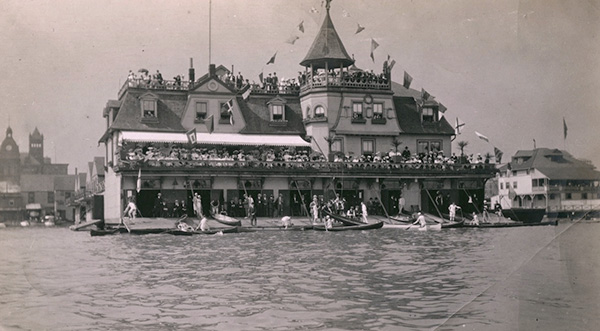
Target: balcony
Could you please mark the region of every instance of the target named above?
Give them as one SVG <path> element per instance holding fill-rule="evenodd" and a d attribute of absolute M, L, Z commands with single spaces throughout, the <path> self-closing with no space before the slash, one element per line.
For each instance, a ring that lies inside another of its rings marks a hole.
<path fill-rule="evenodd" d="M 364 74 L 361 76 L 352 75 L 344 73 L 342 76 L 327 76 L 322 73 L 321 74 L 307 77 L 306 82 L 300 86 L 300 92 L 305 92 L 317 88 L 337 88 L 358 89 L 383 90 L 381 91 L 391 90 L 390 80 L 382 75 Z"/>
<path fill-rule="evenodd" d="M 176 91 L 187 91 L 194 84 L 190 84 L 190 82 L 186 81 L 164 80 L 160 82 L 153 80 L 144 80 L 140 78 L 134 79 L 128 79 L 121 88 L 118 94 L 119 98 L 130 88 L 151 90 Z"/>
<path fill-rule="evenodd" d="M 159 173 L 165 173 L 174 171 L 195 174 L 206 172 L 212 174 L 231 174 L 250 173 L 256 175 L 268 175 L 272 174 L 289 175 L 293 174 L 326 177 L 334 175 L 355 176 L 447 176 L 451 177 L 456 176 L 475 175 L 479 177 L 492 177 L 497 170 L 494 165 L 478 164 L 447 164 L 397 163 L 374 162 L 370 163 L 350 162 L 327 162 L 323 161 L 317 162 L 293 161 L 289 162 L 281 161 L 260 161 L 256 160 L 248 161 L 222 160 L 162 160 L 134 161 L 122 160 L 113 168 L 117 172 L 128 172 L 135 173 L 141 168 L 143 172 L 148 171 Z"/>

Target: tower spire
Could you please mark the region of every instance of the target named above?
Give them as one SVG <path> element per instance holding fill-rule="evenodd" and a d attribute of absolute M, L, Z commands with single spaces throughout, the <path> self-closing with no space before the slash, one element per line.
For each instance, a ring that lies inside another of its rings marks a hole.
<path fill-rule="evenodd" d="M 330 9 L 330 4 L 332 0 L 325 0 L 326 2 L 326 9 L 328 13 Z"/>

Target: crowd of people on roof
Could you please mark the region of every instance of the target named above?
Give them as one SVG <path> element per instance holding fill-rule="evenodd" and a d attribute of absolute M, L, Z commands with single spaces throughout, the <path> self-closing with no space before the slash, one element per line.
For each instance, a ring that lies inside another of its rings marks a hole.
<path fill-rule="evenodd" d="M 219 167 L 236 166 L 262 166 L 270 168 L 277 167 L 287 167 L 306 168 L 330 161 L 348 168 L 359 168 L 406 167 L 418 169 L 424 167 L 445 169 L 448 165 L 459 164 L 478 164 L 489 163 L 489 157 L 484 160 L 481 156 L 459 157 L 454 154 L 448 157 L 441 151 L 435 151 L 412 154 L 407 146 L 402 152 L 396 152 L 392 149 L 387 153 L 378 152 L 371 154 L 357 155 L 338 153 L 332 153 L 333 158 L 329 160 L 321 153 L 305 148 L 283 147 L 239 147 L 231 146 L 209 147 L 200 147 L 181 144 L 165 144 L 139 143 L 124 145 L 118 152 L 120 161 L 132 165 L 143 163 L 154 167 L 167 166 L 184 167 L 207 166 Z"/>
<path fill-rule="evenodd" d="M 129 87 L 143 87 L 158 88 L 177 89 L 181 89 L 185 84 L 185 79 L 184 75 L 178 75 L 174 77 L 171 81 L 164 80 L 162 74 L 159 70 L 156 70 L 156 73 L 152 74 L 146 69 L 141 69 L 138 72 L 141 74 L 139 76 L 131 70 L 129 71 L 127 79 L 127 83 Z"/>
<path fill-rule="evenodd" d="M 262 91 L 274 93 L 289 93 L 298 92 L 300 85 L 295 78 L 287 79 L 279 78 L 276 73 L 270 73 L 265 77 L 262 80 L 260 84 L 253 81 L 252 83 L 247 79 L 244 80 L 244 78 L 240 71 L 237 76 L 229 72 L 219 77 L 224 83 L 237 90 L 244 90 L 248 85 L 254 91 L 258 92 Z"/>
<path fill-rule="evenodd" d="M 350 83 L 373 84 L 387 85 L 389 81 L 388 75 L 384 73 L 377 74 L 372 71 L 374 70 L 368 71 L 359 70 L 347 71 L 342 71 L 331 69 L 327 73 L 323 70 L 318 72 L 316 71 L 307 76 L 303 73 L 299 73 L 299 81 L 302 86 L 307 82 L 310 82 L 318 84 L 322 84 L 328 79 L 330 83 Z"/>

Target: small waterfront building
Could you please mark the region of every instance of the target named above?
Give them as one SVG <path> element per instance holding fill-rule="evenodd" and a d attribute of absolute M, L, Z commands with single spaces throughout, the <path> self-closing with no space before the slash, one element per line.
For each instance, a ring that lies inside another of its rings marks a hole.
<path fill-rule="evenodd" d="M 228 73 L 224 67 L 210 64 L 208 72 L 196 81 L 194 68 L 190 65 L 190 81 L 164 80 L 155 77 L 129 78 L 118 93 L 118 99 L 108 101 L 103 111 L 107 129 L 99 141 L 106 146 L 104 216 L 107 222 L 118 222 L 128 200 L 135 200 L 142 216 L 172 216 L 182 203 L 190 207 L 193 194 L 200 194 L 205 212 L 212 201 L 233 216 L 245 216 L 244 195 L 254 196 L 259 216 L 305 215 L 306 207 L 314 197 L 323 202 L 338 196 L 346 201 L 345 208 L 366 202 L 373 214 L 397 213 L 398 197 L 404 197 L 407 211 L 423 210 L 435 213 L 441 208 L 443 212 L 451 202 L 467 205 L 475 197 L 474 205 L 482 206 L 484 182 L 495 174 L 495 166 L 486 164 L 460 164 L 452 157 L 451 140 L 456 133 L 444 116 L 446 108 L 432 97 L 393 82 L 391 70 L 387 62 L 379 74 L 358 69 L 338 36 L 328 11 L 310 49 L 300 64 L 303 68 L 296 79 L 279 82 L 274 72 L 258 84 L 251 84 Z"/>
<path fill-rule="evenodd" d="M 519 150 L 512 158 L 510 162 L 500 168 L 495 180 L 498 189 L 497 194 L 491 197 L 492 206 L 499 204 L 503 209 L 522 208 L 545 209 L 547 213 L 553 216 L 565 217 L 574 213 L 579 214 L 600 210 L 600 172 L 590 163 L 575 158 L 567 152 L 558 149 L 538 148 L 531 150 Z"/>

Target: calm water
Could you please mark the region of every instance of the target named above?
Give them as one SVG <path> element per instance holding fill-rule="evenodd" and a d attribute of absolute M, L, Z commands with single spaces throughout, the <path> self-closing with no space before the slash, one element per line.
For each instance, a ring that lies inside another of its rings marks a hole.
<path fill-rule="evenodd" d="M 591 222 L 547 227 L 503 229 L 464 229 L 425 232 L 390 229 L 348 233 L 304 232 L 268 232 L 186 237 L 163 235 L 90 237 L 88 232 L 75 232 L 62 228 L 0 229 L 0 330 L 172 330 L 189 329 L 222 330 L 308 330 L 313 329 L 350 330 L 447 329 L 475 330 L 594 329 L 600 321 L 600 223 Z"/>

